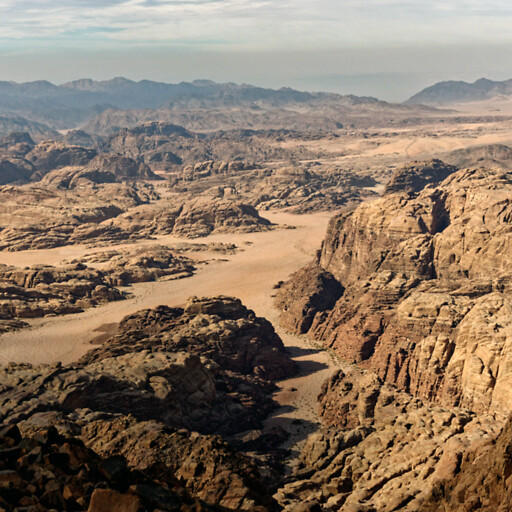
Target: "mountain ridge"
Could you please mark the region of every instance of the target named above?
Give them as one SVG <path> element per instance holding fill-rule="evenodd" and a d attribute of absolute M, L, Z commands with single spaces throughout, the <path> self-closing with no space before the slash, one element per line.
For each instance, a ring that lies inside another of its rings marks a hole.
<path fill-rule="evenodd" d="M 485 78 L 481 78 L 472 83 L 452 80 L 438 82 L 422 90 L 414 95 L 403 103 L 407 105 L 415 105 L 419 104 L 430 105 L 442 105 L 452 103 L 460 103 L 480 101 L 494 98 L 498 96 L 512 96 L 512 79 L 501 81 L 495 81 Z"/>
<path fill-rule="evenodd" d="M 20 83 L 9 81 L 0 81 L 0 115 L 7 117 L 22 117 L 28 120 L 44 124 L 55 130 L 66 130 L 84 126 L 98 116 L 108 111 L 129 111 L 146 110 L 164 114 L 170 111 L 189 111 L 219 109 L 224 113 L 233 107 L 244 109 L 248 111 L 262 109 L 280 116 L 278 109 L 284 109 L 288 113 L 303 115 L 306 110 L 308 115 L 314 114 L 321 109 L 326 109 L 318 127 L 331 118 L 346 114 L 343 109 L 374 109 L 386 114 L 392 111 L 407 115 L 416 115 L 416 108 L 385 102 L 372 97 L 363 97 L 325 92 L 305 92 L 286 87 L 275 89 L 245 84 L 219 83 L 202 79 L 189 82 L 169 83 L 147 80 L 133 81 L 121 76 L 109 80 L 99 81 L 83 78 L 57 85 L 44 80 Z M 250 120 L 237 118 L 234 122 L 219 124 L 223 126 L 251 127 Z M 289 121 L 284 119 L 274 125 L 280 127 Z M 266 119 L 259 124 L 266 125 Z M 228 119 L 231 114 L 227 112 Z"/>

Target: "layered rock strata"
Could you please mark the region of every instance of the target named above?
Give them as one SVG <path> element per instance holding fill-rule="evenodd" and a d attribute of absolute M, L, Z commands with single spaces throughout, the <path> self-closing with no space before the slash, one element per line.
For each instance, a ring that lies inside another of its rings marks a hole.
<path fill-rule="evenodd" d="M 373 374 L 352 370 L 346 373 L 339 371 L 326 382 L 319 397 L 320 411 L 326 427 L 309 437 L 300 458 L 298 468 L 290 482 L 280 489 L 276 497 L 286 511 L 379 512 L 416 512 L 442 482 L 455 478 L 466 453 L 493 439 L 500 430 L 493 418 L 480 418 L 470 411 L 430 405 L 385 383 Z"/>
<path fill-rule="evenodd" d="M 510 304 L 512 209 L 512 176 L 507 171 L 479 169 L 457 171 L 439 184 L 428 186 L 421 191 L 391 192 L 374 202 L 361 205 L 352 212 L 341 214 L 332 219 L 316 266 L 297 274 L 278 294 L 278 302 L 284 311 L 282 318 L 286 326 L 301 331 L 310 322 L 309 334 L 333 349 L 344 359 L 375 371 L 382 379 L 418 396 L 448 406 L 463 406 L 478 412 L 490 411 L 506 418 L 510 411 L 510 392 L 512 380 L 508 358 L 510 338 Z M 319 291 L 304 284 L 317 281 L 323 296 L 331 296 L 321 278 L 329 273 L 345 290 L 330 310 L 324 305 L 301 308 L 293 304 L 313 304 L 312 296 Z M 425 171 L 434 173 L 429 163 Z M 409 183 L 406 178 L 394 182 Z"/>

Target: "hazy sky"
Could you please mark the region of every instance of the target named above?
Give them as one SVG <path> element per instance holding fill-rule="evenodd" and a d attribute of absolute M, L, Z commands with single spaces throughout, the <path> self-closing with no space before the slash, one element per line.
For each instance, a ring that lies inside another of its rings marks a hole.
<path fill-rule="evenodd" d="M 57 83 L 82 77 L 101 79 L 122 75 L 135 79 L 147 78 L 174 82 L 199 78 L 252 83 L 275 87 L 286 85 L 308 89 L 322 89 L 373 95 L 392 100 L 402 100 L 420 88 L 440 79 L 460 79 L 473 80 L 482 76 L 497 79 L 512 78 L 512 1 L 501 0 L 279 0 L 73 0 L 0 0 L 0 79 L 21 81 L 45 78 Z"/>

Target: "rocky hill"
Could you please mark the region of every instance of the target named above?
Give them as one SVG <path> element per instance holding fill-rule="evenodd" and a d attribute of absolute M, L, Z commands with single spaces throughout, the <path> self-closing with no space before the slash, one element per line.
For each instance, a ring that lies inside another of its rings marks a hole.
<path fill-rule="evenodd" d="M 93 149 L 51 140 L 35 143 L 27 132 L 14 132 L 0 139 L 0 184 L 31 182 L 39 181 L 48 174 L 54 172 L 48 179 L 51 183 L 57 175 L 61 179 L 60 185 L 69 188 L 71 180 L 78 174 L 98 183 L 104 183 L 133 180 L 154 180 L 159 179 L 148 166 L 125 156 L 104 154 Z"/>
<path fill-rule="evenodd" d="M 483 413 L 490 411 L 506 419 L 510 411 L 509 391 L 512 377 L 505 362 L 508 343 L 509 282 L 511 277 L 510 238 L 512 176 L 507 171 L 479 169 L 456 171 L 439 183 L 432 182 L 421 191 L 412 191 L 404 177 L 394 179 L 394 184 L 405 183 L 405 192 L 394 186 L 382 199 L 361 205 L 353 211 L 333 218 L 316 265 L 296 275 L 279 292 L 278 299 L 286 325 L 300 332 L 306 331 L 317 340 L 332 348 L 344 359 L 376 372 L 383 380 L 422 398 L 448 406 L 461 406 Z M 314 299 L 314 294 L 323 294 L 332 298 L 319 304 Z M 333 279 L 340 283 L 336 293 L 331 292 Z M 318 283 L 316 287 L 302 284 L 313 280 Z M 418 174 L 416 166 L 411 168 L 412 178 Z M 432 166 L 425 166 L 425 173 L 431 175 Z M 297 300 L 308 307 L 296 307 Z"/>
<path fill-rule="evenodd" d="M 417 104 L 432 105 L 440 105 L 454 103 L 460 103 L 487 100 L 500 96 L 512 96 L 512 80 L 494 81 L 482 78 L 472 83 L 461 81 L 448 81 L 440 82 L 426 88 L 408 99 L 405 103 L 409 105 Z"/>
<path fill-rule="evenodd" d="M 10 116 L 0 115 L 0 137 L 8 135 L 14 132 L 27 132 L 36 140 L 42 140 L 50 138 L 59 138 L 59 133 L 42 122 L 31 121 L 19 116 Z"/>
<path fill-rule="evenodd" d="M 440 510 L 449 510 L 455 512 L 469 512 L 480 511 L 485 512 L 510 510 L 512 506 L 510 473 L 511 469 L 510 455 L 512 448 L 512 422 L 509 420 L 496 440 L 482 439 L 472 450 L 468 450 L 461 458 L 460 467 L 456 474 L 451 477 L 447 477 L 438 482 L 430 494 L 418 508 L 418 512 L 434 512 Z"/>
<path fill-rule="evenodd" d="M 0 435 L 6 447 L 0 455 L 3 463 L 1 497 L 5 488 L 12 489 L 2 503 L 50 503 L 64 510 L 112 510 L 114 501 L 125 504 L 123 510 L 139 510 L 145 500 L 153 503 L 143 510 L 243 510 L 260 512 L 280 510 L 270 491 L 278 482 L 278 476 L 268 465 L 240 454 L 217 435 L 227 436 L 261 427 L 261 422 L 274 407 L 271 395 L 275 388 L 274 380 L 292 376 L 296 369 L 270 323 L 254 314 L 235 299 L 225 297 L 191 298 L 183 308 L 160 307 L 130 315 L 119 324 L 117 333 L 73 366 L 10 364 L 0 368 L 1 421 L 5 425 L 16 425 L 26 437 L 40 442 L 24 441 L 16 427 L 5 428 Z M 180 500 L 198 504 L 193 508 L 183 508 L 175 494 L 181 487 Z M 22 492 L 32 473 L 31 489 Z M 77 474 L 78 466 L 86 463 L 86 469 Z M 32 502 L 23 497 L 29 493 L 34 496 Z M 72 509 L 72 500 L 82 500 Z M 58 436 L 55 428 L 65 437 Z"/>
<path fill-rule="evenodd" d="M 484 145 L 477 145 L 466 148 L 455 150 L 443 156 L 443 160 L 460 168 L 476 166 L 481 167 L 498 167 L 506 169 L 512 168 L 512 148 L 502 144 L 488 144 Z"/>

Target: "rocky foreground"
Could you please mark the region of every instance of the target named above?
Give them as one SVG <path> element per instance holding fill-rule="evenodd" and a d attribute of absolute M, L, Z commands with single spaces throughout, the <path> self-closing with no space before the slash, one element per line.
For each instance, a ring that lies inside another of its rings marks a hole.
<path fill-rule="evenodd" d="M 220 298 L 191 299 L 184 308 L 161 307 L 127 316 L 120 324 L 116 334 L 73 366 L 12 364 L 2 368 L 0 378 L 1 423 L 14 426 L 0 433 L 5 448 L 1 453 L 0 492 L 5 510 L 38 504 L 37 510 L 107 510 L 116 502 L 125 504 L 121 510 L 278 510 L 279 506 L 272 496 L 272 489 L 279 480 L 271 459 L 267 462 L 242 455 L 217 435 L 229 437 L 244 431 L 261 429 L 263 419 L 274 407 L 271 396 L 275 386 L 274 381 L 293 375 L 296 369 L 271 325 L 234 299 Z M 242 447 L 244 441 L 232 439 Z M 251 435 L 252 450 L 256 436 Z M 32 478 L 31 486 L 27 494 L 27 484 Z"/>

